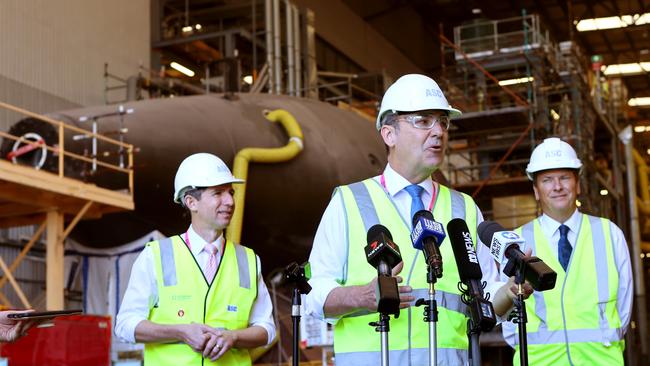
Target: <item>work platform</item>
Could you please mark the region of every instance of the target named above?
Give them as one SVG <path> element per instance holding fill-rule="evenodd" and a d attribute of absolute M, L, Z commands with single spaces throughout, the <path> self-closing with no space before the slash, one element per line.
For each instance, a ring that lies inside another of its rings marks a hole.
<path fill-rule="evenodd" d="M 12 126 L 9 132 L 0 132 L 3 141 L 0 162 L 0 228 L 34 225 L 38 225 L 31 238 L 9 266 L 0 257 L 0 266 L 3 276 L 0 280 L 0 290 L 9 281 L 21 302 L 21 306 L 16 306 L 0 291 L 0 303 L 6 307 L 33 308 L 12 274 L 43 234 L 46 247 L 46 310 L 59 310 L 64 308 L 64 246 L 65 240 L 80 220 L 100 218 L 104 214 L 134 209 L 133 190 L 133 146 L 77 127 L 0 102 L 0 111 L 4 109 L 23 118 Z M 93 153 L 73 151 L 69 147 L 80 137 L 92 142 L 94 147 L 99 142 L 118 152 L 119 164 L 99 156 L 94 148 Z M 109 182 L 107 186 L 101 186 L 89 180 L 99 180 L 101 168 L 102 183 Z M 123 182 L 124 188 L 115 190 L 116 182 Z M 117 176 L 106 180 L 108 174 Z"/>

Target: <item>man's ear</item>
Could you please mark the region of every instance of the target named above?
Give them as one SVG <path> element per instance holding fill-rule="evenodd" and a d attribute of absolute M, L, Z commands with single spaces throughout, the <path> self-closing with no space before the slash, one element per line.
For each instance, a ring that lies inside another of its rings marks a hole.
<path fill-rule="evenodd" d="M 539 193 L 535 185 L 535 181 L 533 184 L 533 188 L 535 197 L 535 200 L 538 201 L 540 200 Z"/>
<path fill-rule="evenodd" d="M 380 131 L 382 138 L 384 142 L 388 147 L 392 147 L 395 145 L 397 132 L 394 126 L 387 125 L 383 125 L 385 126 L 382 126 Z"/>
<path fill-rule="evenodd" d="M 196 198 L 189 194 L 188 194 L 183 197 L 183 201 L 185 205 L 190 211 L 194 211 L 196 210 L 197 200 Z"/>

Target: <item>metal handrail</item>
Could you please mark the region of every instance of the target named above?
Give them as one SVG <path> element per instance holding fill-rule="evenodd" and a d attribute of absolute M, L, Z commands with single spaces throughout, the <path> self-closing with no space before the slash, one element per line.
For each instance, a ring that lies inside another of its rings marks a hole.
<path fill-rule="evenodd" d="M 21 137 L 0 131 L 0 137 L 16 141 L 20 141 L 28 145 L 44 148 L 48 151 L 58 154 L 58 167 L 57 172 L 59 177 L 64 178 L 64 171 L 65 157 L 96 164 L 111 170 L 127 174 L 129 185 L 128 190 L 129 194 L 133 194 L 134 179 L 133 174 L 133 145 L 116 140 L 60 121 L 0 101 L 0 107 L 44 122 L 53 125 L 58 130 L 58 146 L 52 146 L 27 140 Z M 66 130 L 82 134 L 86 137 L 96 139 L 117 147 L 126 152 L 128 159 L 128 167 L 126 168 L 100 160 L 95 156 L 91 158 L 65 150 L 65 140 L 64 135 Z"/>

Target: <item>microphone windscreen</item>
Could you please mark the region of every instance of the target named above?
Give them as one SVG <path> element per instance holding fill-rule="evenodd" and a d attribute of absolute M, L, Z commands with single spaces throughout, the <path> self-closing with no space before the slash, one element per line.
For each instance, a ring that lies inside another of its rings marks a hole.
<path fill-rule="evenodd" d="M 465 221 L 461 219 L 457 218 L 450 221 L 447 226 L 447 231 L 457 265 L 461 281 L 466 283 L 469 279 L 481 280 L 482 273 L 474 247 L 474 244 L 469 230 Z"/>
<path fill-rule="evenodd" d="M 369 244 L 374 241 L 382 234 L 383 234 L 391 240 L 392 240 L 392 236 L 389 230 L 384 226 L 380 224 L 376 224 L 369 229 L 367 233 L 367 244 Z"/>
<path fill-rule="evenodd" d="M 420 210 L 416 212 L 412 218 L 412 226 L 415 226 L 419 219 L 423 218 L 434 221 L 433 215 L 430 211 L 426 210 Z"/>
<path fill-rule="evenodd" d="M 478 226 L 477 231 L 478 235 L 481 240 L 485 245 L 490 246 L 493 237 L 495 232 L 504 231 L 506 230 L 498 223 L 493 221 L 482 221 Z"/>

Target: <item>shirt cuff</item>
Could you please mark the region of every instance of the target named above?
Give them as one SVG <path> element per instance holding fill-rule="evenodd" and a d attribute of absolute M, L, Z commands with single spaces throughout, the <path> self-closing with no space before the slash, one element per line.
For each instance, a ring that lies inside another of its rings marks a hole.
<path fill-rule="evenodd" d="M 333 280 L 329 279 L 317 279 L 312 278 L 309 282 L 313 290 L 305 296 L 305 306 L 306 314 L 315 318 L 323 320 L 331 324 L 335 324 L 338 321 L 339 317 L 331 318 L 326 318 L 324 314 L 324 305 L 327 298 L 331 291 L 341 286 L 340 284 Z"/>
<path fill-rule="evenodd" d="M 270 345 L 275 337 L 275 327 L 271 324 L 269 324 L 265 322 L 258 322 L 256 323 L 252 323 L 251 326 L 257 326 L 261 327 L 265 329 L 267 333 L 267 341 L 266 345 Z"/>
<path fill-rule="evenodd" d="M 122 341 L 133 344 L 137 343 L 135 337 L 135 330 L 138 324 L 147 319 L 143 318 L 138 318 L 134 317 L 134 318 L 125 319 L 118 323 L 116 325 L 115 333 Z M 120 325 L 120 327 L 117 326 Z"/>

